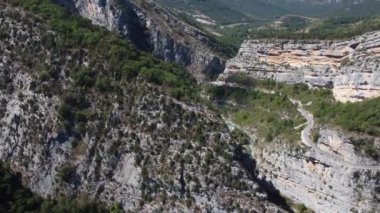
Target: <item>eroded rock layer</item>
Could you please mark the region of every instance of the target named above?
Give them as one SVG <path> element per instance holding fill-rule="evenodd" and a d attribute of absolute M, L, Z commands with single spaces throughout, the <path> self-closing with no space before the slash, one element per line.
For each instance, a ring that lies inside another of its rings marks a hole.
<path fill-rule="evenodd" d="M 278 149 L 269 148 L 256 155 L 262 174 L 264 174 L 267 181 L 271 181 L 277 189 L 290 198 L 307 206 L 317 212 L 353 212 L 357 211 L 362 212 L 369 212 L 374 211 L 379 208 L 378 202 L 379 194 L 374 191 L 376 185 L 378 187 L 379 172 L 368 170 L 357 170 L 348 168 L 343 165 L 333 165 L 324 163 L 307 156 L 303 153 L 299 153 L 295 151 L 287 151 L 283 147 Z M 263 168 L 273 168 L 271 170 Z"/>
<path fill-rule="evenodd" d="M 290 83 L 306 83 L 312 86 L 331 88 L 337 100 L 343 101 L 355 101 L 380 96 L 380 32 L 375 32 L 362 35 L 346 41 L 315 41 L 307 40 L 303 41 L 283 40 L 248 40 L 244 42 L 237 56 L 227 62 L 225 72 L 218 78 L 222 81 L 225 77 L 234 73 L 245 73 L 256 78 L 263 79 L 274 79 L 278 81 Z"/>

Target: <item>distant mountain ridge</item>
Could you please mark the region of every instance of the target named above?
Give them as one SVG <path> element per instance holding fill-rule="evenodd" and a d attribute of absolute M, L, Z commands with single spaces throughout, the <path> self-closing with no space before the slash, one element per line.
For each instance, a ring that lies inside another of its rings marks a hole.
<path fill-rule="evenodd" d="M 292 14 L 297 15 L 318 17 L 329 16 L 367 16 L 380 15 L 380 10 L 375 8 L 380 8 L 380 1 L 376 0 L 231 0 L 233 1 L 227 0 L 156 0 L 156 2 L 160 3 L 170 8 L 174 8 L 186 11 L 187 10 L 199 10 L 205 13 L 205 14 L 217 17 L 218 11 L 223 12 L 226 17 L 231 15 L 224 13 L 227 9 L 233 11 L 237 14 L 241 14 L 241 18 L 244 19 L 247 17 L 258 17 L 262 18 L 275 17 Z"/>
<path fill-rule="evenodd" d="M 298 15 L 315 16 L 322 16 L 326 15 L 331 16 L 339 16 L 343 15 L 354 16 L 370 16 L 376 14 L 376 12 L 372 11 L 373 5 L 377 5 L 377 8 L 379 8 L 380 2 L 376 0 L 288 0 L 284 1 L 280 0 L 266 0 L 271 5 L 276 6 L 284 10 Z"/>

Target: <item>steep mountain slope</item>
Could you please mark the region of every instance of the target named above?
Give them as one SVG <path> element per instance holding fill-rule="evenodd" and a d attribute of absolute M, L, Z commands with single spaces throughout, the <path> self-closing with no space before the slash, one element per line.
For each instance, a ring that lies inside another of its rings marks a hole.
<path fill-rule="evenodd" d="M 280 201 L 281 197 L 268 193 L 255 176 L 255 168 L 253 162 L 246 168 L 248 158 L 242 146 L 247 142 L 237 131 L 231 132 L 218 114 L 204 107 L 184 100 L 196 99 L 189 77 L 179 68 L 156 60 L 147 54 L 136 51 L 122 38 L 92 25 L 87 21 L 71 15 L 61 8 L 47 1 L 27 1 L 9 0 L 14 5 L 21 5 L 36 14 L 0 2 L 0 22 L 1 26 L 0 55 L 1 59 L 0 68 L 0 159 L 8 164 L 13 171 L 22 174 L 23 183 L 44 197 L 66 195 L 76 197 L 84 195 L 110 203 L 120 203 L 125 210 L 140 211 L 195 211 L 201 209 L 212 211 L 231 211 L 239 209 L 253 209 L 257 212 L 282 210 L 266 200 Z"/>
<path fill-rule="evenodd" d="M 115 204 L 108 207 L 100 202 L 92 202 L 88 200 L 85 197 L 77 199 L 73 198 L 61 197 L 57 199 L 50 198 L 44 199 L 29 190 L 22 185 L 20 174 L 15 173 L 6 165 L 0 162 L 0 212 L 38 212 L 42 213 L 59 212 L 83 212 L 104 213 L 109 212 L 118 213 L 122 213 L 123 211 L 120 205 Z"/>
<path fill-rule="evenodd" d="M 211 40 L 201 31 L 181 21 L 171 13 L 153 2 L 132 0 L 124 1 L 105 1 L 61 0 L 57 0 L 57 2 L 77 11 L 80 15 L 91 20 L 95 24 L 106 27 L 110 30 L 118 31 L 129 39 L 138 47 L 144 50 L 148 50 L 152 51 L 154 55 L 163 60 L 180 64 L 187 67 L 196 79 L 201 82 L 214 77 L 223 71 L 225 62 L 218 52 L 220 45 Z"/>

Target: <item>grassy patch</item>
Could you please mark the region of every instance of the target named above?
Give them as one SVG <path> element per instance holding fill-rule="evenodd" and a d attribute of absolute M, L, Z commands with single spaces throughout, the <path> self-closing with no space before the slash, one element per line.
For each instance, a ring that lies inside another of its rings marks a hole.
<path fill-rule="evenodd" d="M 331 90 L 325 89 L 308 89 L 308 86 L 304 84 L 299 84 L 289 85 L 271 80 L 254 80 L 256 89 L 261 89 L 273 91 L 299 100 L 307 106 L 304 107 L 313 114 L 318 124 L 323 125 L 330 125 L 337 126 L 349 131 L 368 134 L 372 136 L 380 136 L 380 107 L 380 98 L 376 98 L 354 103 L 343 103 L 335 101 Z"/>

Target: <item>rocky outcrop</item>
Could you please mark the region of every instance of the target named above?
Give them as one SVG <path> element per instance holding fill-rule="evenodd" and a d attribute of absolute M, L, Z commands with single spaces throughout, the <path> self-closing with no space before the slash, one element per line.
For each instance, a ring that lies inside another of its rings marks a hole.
<path fill-rule="evenodd" d="M 274 79 L 278 81 L 290 83 L 306 83 L 314 87 L 322 87 L 331 88 L 337 100 L 344 101 L 356 101 L 380 96 L 380 32 L 374 32 L 362 35 L 346 41 L 313 41 L 307 40 L 303 41 L 283 40 L 248 40 L 244 42 L 236 57 L 228 61 L 225 71 L 219 78 L 219 80 L 225 79 L 225 77 L 234 73 L 245 73 L 250 76 L 261 79 Z"/>
<path fill-rule="evenodd" d="M 132 41 L 140 49 L 152 51 L 155 56 L 166 61 L 174 62 L 187 67 L 188 69 L 199 82 L 212 78 L 223 72 L 225 65 L 225 60 L 213 51 L 218 45 L 212 41 L 201 31 L 183 22 L 173 14 L 151 1 L 139 1 L 135 0 L 119 1 L 92 0 L 88 1 L 80 0 L 57 0 L 57 2 L 77 11 L 80 15 L 91 20 L 95 24 L 106 27 L 110 30 L 118 31 Z"/>
<path fill-rule="evenodd" d="M 348 162 L 352 165 L 366 165 L 380 169 L 379 161 L 373 158 L 372 158 L 356 148 L 354 143 L 360 143 L 369 145 L 374 144 L 376 140 L 379 140 L 379 138 L 373 137 L 361 137 L 356 134 L 340 131 L 330 128 L 324 127 L 319 130 L 319 136 L 318 140 L 316 144 L 319 150 L 328 154 L 328 155 L 333 156 L 337 159 L 339 159 L 344 162 Z M 362 144 L 356 144 L 357 146 Z"/>

